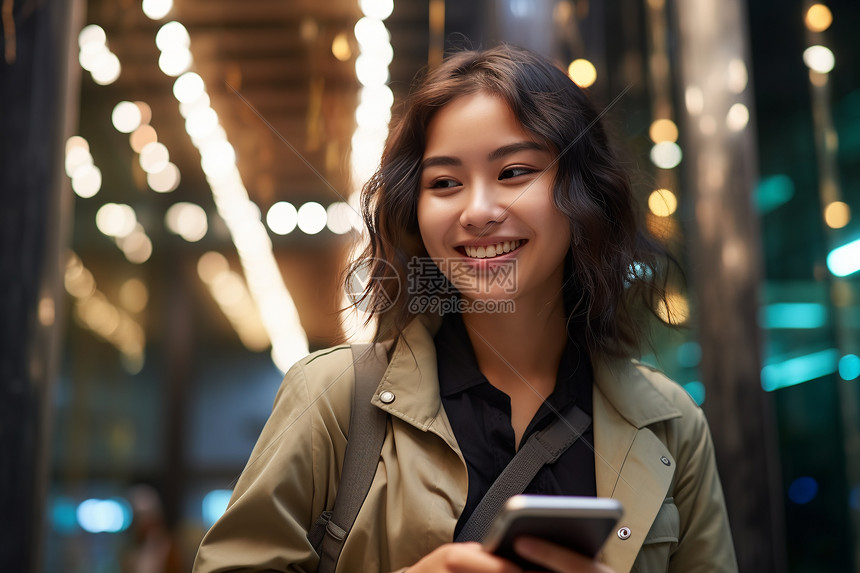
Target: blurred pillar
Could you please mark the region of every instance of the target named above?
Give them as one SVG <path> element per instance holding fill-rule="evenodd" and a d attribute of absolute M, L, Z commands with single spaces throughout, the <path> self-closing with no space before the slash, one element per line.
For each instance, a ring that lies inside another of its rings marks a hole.
<path fill-rule="evenodd" d="M 837 231 L 839 223 L 828 219 L 828 213 L 850 217 L 850 210 L 844 199 L 839 174 L 839 139 L 833 117 L 830 75 L 810 69 L 809 73 L 818 176 L 818 188 L 828 252 L 840 246 L 845 241 Z M 854 380 L 846 380 L 836 375 L 841 419 L 846 479 L 852 488 L 860 482 L 860 390 Z M 857 298 L 857 290 L 850 278 L 838 278 L 827 272 L 825 276 L 828 283 L 831 305 L 831 320 L 835 342 L 842 355 L 849 354 L 859 347 L 857 330 L 851 322 L 849 308 Z M 852 503 L 849 508 L 851 522 L 850 543 L 854 571 L 860 571 L 860 512 Z M 811 31 L 807 24 L 805 33 L 807 46 L 826 45 L 825 33 Z M 811 0 L 805 0 L 805 12 L 815 3 Z"/>
<path fill-rule="evenodd" d="M 78 75 L 73 30 L 81 20 L 83 5 L 79 0 L 46 0 L 42 2 L 2 1 L 3 56 L 0 67 L 0 214 L 0 407 L 0 571 L 29 572 L 40 571 L 40 552 L 46 488 L 51 384 L 56 375 L 62 299 L 63 248 L 66 244 L 72 203 L 63 168 L 64 142 L 76 120 Z"/>
<path fill-rule="evenodd" d="M 702 354 L 701 371 L 707 397 L 705 407 L 712 430 L 741 571 L 769 572 L 785 570 L 781 486 L 774 426 L 769 399 L 760 385 L 761 354 L 760 333 L 757 322 L 761 265 L 759 226 L 751 196 L 757 174 L 756 142 L 750 112 L 753 100 L 748 83 L 749 60 L 745 1 L 741 0 L 680 0 L 675 3 L 677 32 L 676 55 L 680 65 L 682 140 L 686 181 L 694 209 L 691 233 L 691 269 L 698 296 Z"/>

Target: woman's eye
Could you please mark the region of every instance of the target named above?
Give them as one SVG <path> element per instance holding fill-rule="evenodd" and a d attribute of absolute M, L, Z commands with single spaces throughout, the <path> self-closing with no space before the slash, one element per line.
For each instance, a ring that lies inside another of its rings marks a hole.
<path fill-rule="evenodd" d="M 503 170 L 499 176 L 499 180 L 507 179 L 529 174 L 535 171 L 532 169 L 521 167 L 514 167 Z"/>
<path fill-rule="evenodd" d="M 437 189 L 447 189 L 459 186 L 459 184 L 457 181 L 450 179 L 441 179 L 434 181 L 430 184 L 430 188 Z"/>

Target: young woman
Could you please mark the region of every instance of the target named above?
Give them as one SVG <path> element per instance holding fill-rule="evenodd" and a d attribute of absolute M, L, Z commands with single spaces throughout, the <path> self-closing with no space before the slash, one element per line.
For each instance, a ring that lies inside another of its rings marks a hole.
<path fill-rule="evenodd" d="M 373 265 L 367 295 L 380 320 L 379 340 L 386 344 L 390 363 L 371 403 L 391 415 L 374 480 L 341 554 L 338 571 L 518 572 L 518 566 L 483 551 L 478 544 L 452 542 L 486 492 L 525 440 L 574 404 L 592 416 L 593 424 L 555 463 L 542 467 L 525 493 L 614 497 L 623 503 L 625 516 L 595 562 L 557 545 L 523 538 L 515 546 L 520 553 L 552 571 L 735 571 L 735 558 L 709 432 L 703 414 L 680 387 L 659 373 L 630 359 L 637 347 L 641 310 L 652 309 L 664 296 L 665 254 L 639 225 L 627 177 L 610 149 L 598 116 L 583 91 L 547 59 L 527 51 L 504 46 L 482 52 L 463 52 L 449 58 L 415 87 L 389 137 L 379 170 L 365 188 L 364 210 L 371 241 L 363 262 Z M 305 535 L 320 514 L 333 507 L 347 441 L 353 380 L 352 355 L 347 345 L 312 354 L 289 370 L 271 415 L 222 519 L 207 533 L 198 553 L 195 571 L 315 571 L 319 558 Z"/>

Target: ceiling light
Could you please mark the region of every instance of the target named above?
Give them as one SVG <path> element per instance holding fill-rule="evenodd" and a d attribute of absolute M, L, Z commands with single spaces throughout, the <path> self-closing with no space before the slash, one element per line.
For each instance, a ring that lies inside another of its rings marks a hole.
<path fill-rule="evenodd" d="M 120 101 L 113 109 L 111 118 L 113 126 L 121 133 L 132 133 L 141 123 L 142 118 L 140 108 L 134 103 L 127 101 Z"/>
<path fill-rule="evenodd" d="M 301 206 L 298 211 L 298 220 L 297 224 L 300 230 L 307 234 L 317 234 L 326 226 L 327 214 L 325 208 L 320 204 L 316 202 L 308 202 Z"/>

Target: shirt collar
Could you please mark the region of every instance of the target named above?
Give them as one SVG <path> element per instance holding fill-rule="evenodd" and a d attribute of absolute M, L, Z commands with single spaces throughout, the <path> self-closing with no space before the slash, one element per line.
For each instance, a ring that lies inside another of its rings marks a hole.
<path fill-rule="evenodd" d="M 435 344 L 440 357 L 437 361 L 441 397 L 448 397 L 481 384 L 489 382 L 480 370 L 464 323 L 460 314 L 449 314 L 444 317 L 442 324 L 435 337 Z M 578 386 L 576 380 L 591 384 L 591 370 L 586 356 L 572 340 L 568 340 L 559 365 L 555 389 L 552 398 L 553 406 L 562 407 L 576 399 Z M 590 413 L 591 404 L 584 406 Z"/>

